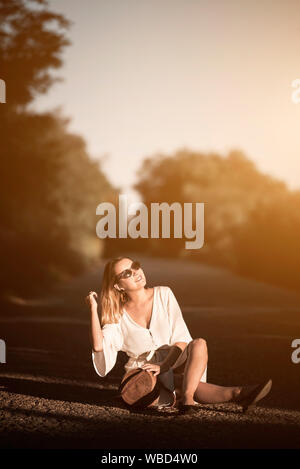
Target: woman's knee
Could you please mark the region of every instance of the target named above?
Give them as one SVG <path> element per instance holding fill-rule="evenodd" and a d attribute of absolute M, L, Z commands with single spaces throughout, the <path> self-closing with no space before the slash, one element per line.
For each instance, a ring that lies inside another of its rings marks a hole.
<path fill-rule="evenodd" d="M 201 338 L 197 338 L 192 340 L 189 345 L 191 349 L 197 349 L 207 353 L 207 344 L 205 339 Z"/>

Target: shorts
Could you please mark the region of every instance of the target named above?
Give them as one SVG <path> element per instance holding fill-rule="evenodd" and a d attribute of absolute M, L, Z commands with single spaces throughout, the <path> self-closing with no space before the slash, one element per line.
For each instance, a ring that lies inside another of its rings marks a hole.
<path fill-rule="evenodd" d="M 169 389 L 174 389 L 177 395 L 180 395 L 184 375 L 184 371 L 186 363 L 188 356 L 188 345 L 187 345 L 172 367 L 171 366 L 172 373 L 164 373 L 163 375 L 159 375 L 164 381 L 165 386 Z M 164 360 L 169 352 L 170 346 L 168 345 L 164 345 L 155 351 L 154 355 L 152 357 L 149 361 L 149 363 L 158 363 Z M 207 368 L 206 368 L 201 378 L 200 382 L 206 382 L 207 376 Z"/>
<path fill-rule="evenodd" d="M 188 356 L 188 344 L 178 358 L 172 367 L 166 372 L 160 375 L 158 375 L 158 379 L 161 383 L 162 387 L 171 392 L 175 393 L 177 399 L 180 399 L 185 367 Z M 144 361 L 144 363 L 148 363 L 155 364 L 163 361 L 168 354 L 171 346 L 166 344 L 157 349 L 154 353 L 150 360 Z M 202 382 L 206 382 L 207 372 L 207 367 L 200 381 Z"/>

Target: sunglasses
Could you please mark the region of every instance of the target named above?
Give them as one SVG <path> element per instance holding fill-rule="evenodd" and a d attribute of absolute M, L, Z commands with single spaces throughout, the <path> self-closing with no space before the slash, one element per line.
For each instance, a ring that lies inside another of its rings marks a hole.
<path fill-rule="evenodd" d="M 115 281 L 119 281 L 121 279 L 126 279 L 132 276 L 133 270 L 135 270 L 135 271 L 141 268 L 141 266 L 140 262 L 136 261 L 133 261 L 131 267 L 132 268 L 126 269 L 119 274 L 115 277 Z"/>

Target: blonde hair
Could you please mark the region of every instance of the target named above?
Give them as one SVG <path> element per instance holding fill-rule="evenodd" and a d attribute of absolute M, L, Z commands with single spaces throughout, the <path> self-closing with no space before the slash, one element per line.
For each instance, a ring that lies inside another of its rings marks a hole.
<path fill-rule="evenodd" d="M 120 292 L 114 288 L 114 284 L 117 283 L 115 279 L 116 275 L 114 269 L 116 264 L 123 259 L 128 259 L 124 256 L 122 257 L 115 258 L 107 262 L 104 269 L 101 292 L 100 293 L 100 305 L 101 311 L 100 318 L 101 328 L 106 324 L 114 323 L 118 323 L 122 315 L 122 307 L 128 299 L 128 295 L 124 292 Z"/>

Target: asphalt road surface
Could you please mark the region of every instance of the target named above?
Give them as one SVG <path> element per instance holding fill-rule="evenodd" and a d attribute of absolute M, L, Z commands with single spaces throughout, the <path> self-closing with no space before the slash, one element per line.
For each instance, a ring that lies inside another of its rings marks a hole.
<path fill-rule="evenodd" d="M 100 378 L 93 370 L 89 337 L 89 314 L 83 298 L 91 290 L 99 291 L 103 266 L 103 262 L 93 271 L 58 288 L 46 297 L 29 300 L 14 298 L 1 305 L 0 338 L 6 341 L 7 349 L 6 364 L 0 364 L 0 448 L 154 448 L 158 449 L 191 448 L 300 448 L 300 365 L 291 361 L 293 339 L 300 338 L 300 295 L 294 292 L 236 276 L 223 269 L 177 260 L 143 258 L 139 256 L 147 278 L 148 285 L 168 285 L 173 289 L 193 338 L 202 337 L 206 339 L 209 353 L 208 382 L 224 385 L 255 384 L 267 378 L 273 378 L 272 392 L 248 414 L 242 414 L 240 408 L 234 404 L 200 405 L 196 415 L 179 415 L 175 409 L 131 411 L 118 399 L 117 390 L 127 357 L 123 352 L 119 353 L 117 365 L 105 378 Z"/>

